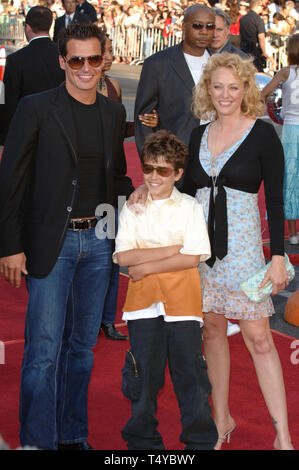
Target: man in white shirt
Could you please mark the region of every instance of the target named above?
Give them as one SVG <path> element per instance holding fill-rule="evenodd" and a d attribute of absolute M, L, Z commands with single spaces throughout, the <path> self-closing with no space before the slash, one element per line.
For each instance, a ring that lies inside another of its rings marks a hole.
<path fill-rule="evenodd" d="M 185 11 L 183 23 L 183 40 L 180 44 L 165 49 L 153 55 L 145 60 L 139 82 L 135 104 L 135 138 L 137 147 L 140 154 L 145 139 L 154 129 L 143 125 L 139 116 L 150 112 L 154 109 L 158 110 L 159 120 L 158 128 L 169 130 L 179 137 L 187 145 L 193 128 L 199 125 L 199 120 L 194 118 L 191 110 L 192 92 L 201 75 L 202 69 L 209 59 L 210 56 L 206 49 L 211 43 L 215 26 L 215 15 L 211 9 L 204 5 L 193 5 Z"/>

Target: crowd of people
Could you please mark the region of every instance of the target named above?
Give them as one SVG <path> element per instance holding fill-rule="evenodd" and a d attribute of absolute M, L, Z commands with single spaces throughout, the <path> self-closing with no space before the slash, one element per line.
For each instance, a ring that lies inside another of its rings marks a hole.
<path fill-rule="evenodd" d="M 230 356 L 227 334 L 228 320 L 237 320 L 245 343 L 254 365 L 259 386 L 276 432 L 274 449 L 293 449 L 288 423 L 288 411 L 281 364 L 271 332 L 269 318 L 275 311 L 270 294 L 260 302 L 251 301 L 242 290 L 241 284 L 260 270 L 265 274 L 256 291 L 271 283 L 273 295 L 286 288 L 290 280 L 285 266 L 284 219 L 289 221 L 290 243 L 299 244 L 296 226 L 298 215 L 298 102 L 291 97 L 299 63 L 299 35 L 293 34 L 288 42 L 288 68 L 279 76 L 284 83 L 285 122 L 282 143 L 271 124 L 261 119 L 265 112 L 263 101 L 277 85 L 275 78 L 262 95 L 255 80 L 260 60 L 266 53 L 264 46 L 265 29 L 260 14 L 263 10 L 262 0 L 251 0 L 249 14 L 239 18 L 242 51 L 231 48 L 226 30 L 232 21 L 223 8 L 211 9 L 209 4 L 187 4 L 181 27 L 183 41 L 147 58 L 144 63 L 136 95 L 133 129 L 129 130 L 118 84 L 105 76 L 112 63 L 111 42 L 98 19 L 70 24 L 61 31 L 57 47 L 48 37 L 53 15 L 49 8 L 37 6 L 30 9 L 25 19 L 25 33 L 30 45 L 8 56 L 4 79 L 7 100 L 0 114 L 0 122 L 7 123 L 0 172 L 0 274 L 15 287 L 19 287 L 24 274 L 29 294 L 26 316 L 25 346 L 21 373 L 20 444 L 55 450 L 89 450 L 87 397 L 95 345 L 109 298 L 117 299 L 118 270 L 113 265 L 127 266 L 130 280 L 122 316 L 128 326 L 130 344 L 123 369 L 122 392 L 132 403 L 132 414 L 121 432 L 129 450 L 164 449 L 163 437 L 158 432 L 156 414 L 158 392 L 163 387 L 165 368 L 168 363 L 180 409 L 182 429 L 180 439 L 187 449 L 221 449 L 237 426 L 237 417 L 232 416 L 229 408 Z M 135 189 L 127 172 L 123 142 L 127 135 L 134 134 L 145 184 Z M 262 182 L 264 186 L 270 237 L 271 263 L 265 267 L 257 196 Z M 242 36 L 243 26 L 256 24 L 260 51 L 250 36 Z M 114 245 L 105 214 L 111 210 L 118 229 Z M 118 197 L 126 198 L 126 203 L 117 217 Z M 15 110 L 8 121 L 8 104 Z"/>
<path fill-rule="evenodd" d="M 169 37 L 177 37 L 180 41 L 184 9 L 197 2 L 193 0 L 154 0 L 150 1 L 134 0 L 91 0 L 90 4 L 94 7 L 94 19 L 100 27 L 104 27 L 109 32 L 114 28 L 120 27 L 122 36 L 128 43 L 131 39 L 126 36 L 126 29 L 138 26 L 146 30 L 154 28 L 161 32 L 158 41 L 165 46 L 169 45 Z M 262 8 L 259 14 L 263 19 L 267 35 L 266 46 L 270 54 L 283 45 L 283 38 L 295 33 L 299 26 L 299 0 L 262 0 Z M 238 46 L 240 42 L 240 18 L 249 12 L 249 0 L 201 0 L 200 3 L 219 8 L 228 13 L 231 19 L 230 32 L 233 44 Z M 0 5 L 0 13 L 11 15 L 21 14 L 25 15 L 32 6 L 40 4 L 49 7 L 53 13 L 55 19 L 61 17 L 65 12 L 62 0 L 11 0 L 4 5 Z M 132 58 L 118 56 L 114 58 L 118 62 L 129 62 Z"/>

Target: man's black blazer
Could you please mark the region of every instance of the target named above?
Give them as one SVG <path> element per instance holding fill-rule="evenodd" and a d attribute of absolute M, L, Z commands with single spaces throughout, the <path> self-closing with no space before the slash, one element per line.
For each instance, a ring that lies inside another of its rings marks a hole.
<path fill-rule="evenodd" d="M 55 20 L 53 39 L 54 42 L 58 42 L 59 32 L 65 28 L 65 21 L 66 15 L 63 15 Z M 72 23 L 70 24 L 77 23 L 91 23 L 91 21 L 90 17 L 83 13 L 81 13 L 77 11 L 75 11 L 75 12 Z"/>
<path fill-rule="evenodd" d="M 93 5 L 86 0 L 83 3 L 79 4 L 78 3 L 76 7 L 76 11 L 77 13 L 86 15 L 90 17 L 91 22 L 96 22 L 98 21 L 97 14 L 96 10 Z"/>
<path fill-rule="evenodd" d="M 65 74 L 59 65 L 57 45 L 52 42 L 48 37 L 34 39 L 25 47 L 7 56 L 3 82 L 5 87 L 5 104 L 0 105 L 0 144 L 4 145 L 10 122 L 20 99 L 25 96 L 47 90 L 61 84 L 65 78 Z"/>
<path fill-rule="evenodd" d="M 192 93 L 195 84 L 183 54 L 182 43 L 166 49 L 155 54 L 146 59 L 143 65 L 136 96 L 135 107 L 135 138 L 139 154 L 140 154 L 146 136 L 154 130 L 152 128 L 144 126 L 138 119 L 138 114 L 151 113 L 153 109 L 156 109 L 159 115 L 159 121 L 158 128 L 168 130 L 174 133 L 184 142 L 188 144 L 192 130 L 199 125 L 199 120 L 195 118 L 191 111 Z"/>
<path fill-rule="evenodd" d="M 46 276 L 54 266 L 64 240 L 76 192 L 78 174 L 77 169 L 76 134 L 72 117 L 70 98 L 64 85 L 42 93 L 24 97 L 21 101 L 11 123 L 0 167 L 0 258 L 25 251 L 27 259 L 27 267 L 29 274 L 38 278 Z M 124 106 L 97 93 L 97 102 L 103 128 L 103 141 L 105 164 L 106 190 L 106 203 L 117 206 L 117 195 L 128 196 L 134 190 L 130 178 L 126 177 L 126 164 L 123 146 L 126 119 Z"/>

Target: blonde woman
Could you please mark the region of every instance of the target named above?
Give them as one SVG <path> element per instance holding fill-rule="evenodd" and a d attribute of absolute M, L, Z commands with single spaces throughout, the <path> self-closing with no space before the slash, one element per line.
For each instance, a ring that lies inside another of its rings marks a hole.
<path fill-rule="evenodd" d="M 268 280 L 272 281 L 274 294 L 287 286 L 288 280 L 284 262 L 284 226 L 282 190 L 283 186 L 283 150 L 279 139 L 272 125 L 256 118 L 263 115 L 263 108 L 254 78 L 256 71 L 251 60 L 244 60 L 235 54 L 224 53 L 212 55 L 194 92 L 193 107 L 195 117 L 212 121 L 193 130 L 190 142 L 190 155 L 181 190 L 196 196 L 203 207 L 208 225 L 213 257 L 201 268 L 203 288 L 204 334 L 204 348 L 212 390 L 213 411 L 219 437 L 216 449 L 220 449 L 223 442 L 230 440 L 230 436 L 236 425 L 229 409 L 230 354 L 226 332 L 228 319 L 237 319 L 246 345 L 252 357 L 260 387 L 275 428 L 274 449 L 293 449 L 288 427 L 287 407 L 282 370 L 278 354 L 273 341 L 268 319 L 275 312 L 271 298 L 260 304 L 250 302 L 240 289 L 240 283 L 249 277 L 265 264 L 263 253 L 257 195 L 261 182 L 264 182 L 271 243 L 272 263 L 261 285 L 265 285 Z"/>

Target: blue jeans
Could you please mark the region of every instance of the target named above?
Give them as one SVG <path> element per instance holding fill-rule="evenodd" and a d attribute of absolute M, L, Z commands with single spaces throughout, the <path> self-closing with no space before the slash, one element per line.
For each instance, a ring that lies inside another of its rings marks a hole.
<path fill-rule="evenodd" d="M 87 397 L 90 375 L 93 363 L 93 354 L 91 349 L 96 346 L 104 302 L 110 278 L 112 258 L 111 239 L 99 240 L 95 235 L 95 228 L 79 232 L 68 230 L 62 249 L 55 265 L 47 277 L 39 279 L 28 276 L 27 283 L 29 294 L 25 331 L 25 344 L 21 378 L 20 405 L 20 415 L 21 427 L 20 432 L 21 444 L 36 446 L 42 449 L 57 449 L 58 443 L 68 444 L 86 441 L 88 435 L 87 420 Z"/>
<path fill-rule="evenodd" d="M 119 284 L 119 276 L 120 270 L 118 264 L 113 263 L 108 290 L 106 296 L 103 310 L 102 323 L 105 324 L 114 324 L 117 311 L 117 303 Z"/>

